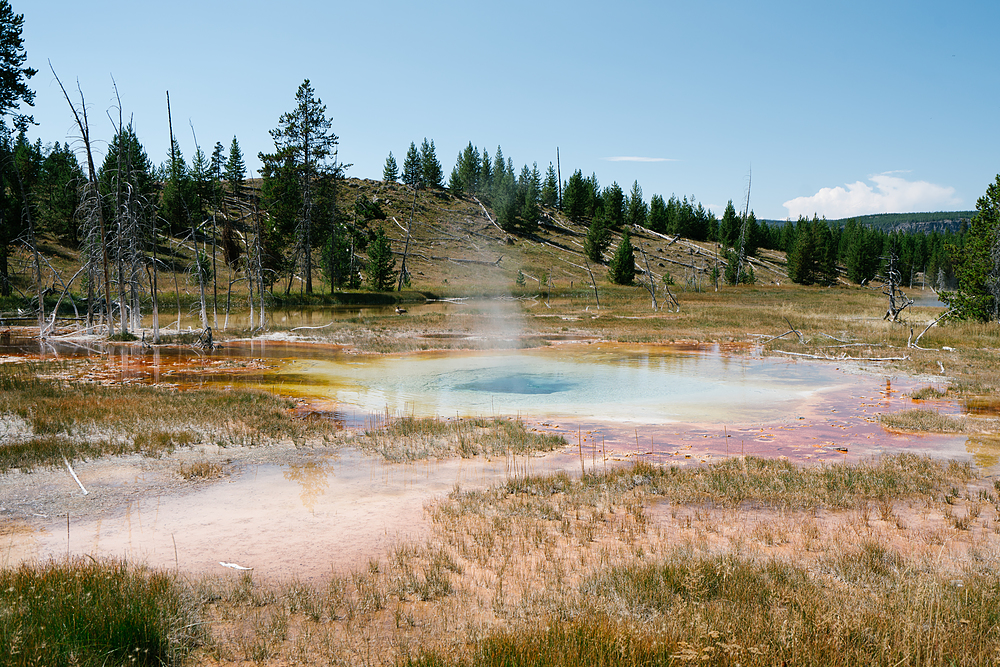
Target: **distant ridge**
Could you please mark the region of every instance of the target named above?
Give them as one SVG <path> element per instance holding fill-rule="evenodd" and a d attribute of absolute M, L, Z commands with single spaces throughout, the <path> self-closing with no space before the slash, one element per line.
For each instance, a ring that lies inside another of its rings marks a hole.
<path fill-rule="evenodd" d="M 832 220 L 828 221 L 843 226 L 848 220 L 853 219 L 864 225 L 890 232 L 892 231 L 919 232 L 948 231 L 959 232 L 963 223 L 968 224 L 976 211 L 953 211 L 951 212 L 926 212 L 873 214 Z M 767 224 L 779 226 L 785 224 L 785 220 L 766 220 Z"/>

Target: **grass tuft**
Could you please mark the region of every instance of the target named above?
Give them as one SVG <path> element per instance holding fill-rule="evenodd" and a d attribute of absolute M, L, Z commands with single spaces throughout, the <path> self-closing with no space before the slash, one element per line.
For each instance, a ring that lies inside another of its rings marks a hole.
<path fill-rule="evenodd" d="M 5 665 L 67 665 L 94 666 L 135 664 L 155 666 L 180 664 L 185 654 L 200 641 L 193 603 L 172 575 L 112 560 L 100 561 L 90 558 L 67 563 L 54 561 L 36 566 L 26 564 L 14 569 L 0 570 L 0 643 L 6 654 L 0 661 Z"/>

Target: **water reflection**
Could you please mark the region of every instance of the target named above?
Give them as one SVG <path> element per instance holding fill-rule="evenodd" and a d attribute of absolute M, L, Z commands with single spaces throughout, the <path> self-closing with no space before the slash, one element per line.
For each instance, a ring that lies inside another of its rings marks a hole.
<path fill-rule="evenodd" d="M 301 486 L 300 497 L 302 503 L 309 511 L 313 511 L 320 496 L 324 494 L 329 487 L 328 475 L 333 469 L 332 463 L 325 459 L 312 459 L 287 465 L 283 471 L 283 477 L 287 480 L 296 482 Z"/>

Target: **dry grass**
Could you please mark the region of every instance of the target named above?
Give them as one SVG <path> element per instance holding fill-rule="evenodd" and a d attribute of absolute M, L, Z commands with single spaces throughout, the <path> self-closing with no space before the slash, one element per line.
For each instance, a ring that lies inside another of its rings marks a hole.
<path fill-rule="evenodd" d="M 220 664 L 389 664 L 452 665 L 675 664 L 691 660 L 718 665 L 922 663 L 942 666 L 961 653 L 971 665 L 989 661 L 1000 646 L 993 634 L 1000 582 L 995 570 L 998 543 L 996 501 L 971 498 L 975 482 L 968 467 L 903 455 L 867 465 L 791 468 L 782 463 L 749 460 L 685 471 L 638 466 L 574 480 L 564 475 L 513 478 L 493 490 L 456 492 L 428 508 L 435 525 L 434 537 L 423 543 L 395 545 L 385 557 L 353 572 L 332 574 L 324 585 L 257 581 L 248 573 L 232 579 L 202 579 L 192 585 L 210 634 L 195 659 Z"/>
<path fill-rule="evenodd" d="M 70 459 L 87 458 L 136 452 L 156 457 L 177 448 L 203 442 L 227 446 L 232 445 L 255 446 L 288 438 L 297 442 L 328 435 L 334 426 L 321 421 L 307 421 L 293 417 L 291 402 L 266 393 L 247 390 L 193 390 L 181 392 L 163 388 L 137 385 L 105 386 L 58 379 L 40 379 L 39 374 L 58 375 L 64 368 L 47 364 L 29 365 L 0 364 L 0 420 L 5 426 L 0 453 L 0 473 L 14 467 L 29 470 L 35 466 L 60 464 L 64 455 Z"/>
<path fill-rule="evenodd" d="M 924 409 L 912 409 L 893 413 L 880 415 L 880 420 L 883 426 L 891 430 L 918 432 L 963 433 L 971 431 L 969 419 L 963 416 L 948 415 Z"/>
<path fill-rule="evenodd" d="M 506 418 L 479 418 L 455 419 L 400 417 L 373 415 L 368 419 L 369 427 L 355 437 L 349 438 L 346 442 L 364 451 L 378 454 L 390 461 L 408 461 L 459 456 L 466 458 L 479 455 L 494 456 L 524 455 L 529 453 L 551 451 L 567 444 L 563 437 L 529 431 L 521 420 Z"/>
<path fill-rule="evenodd" d="M 428 507 L 435 531 L 425 542 L 396 544 L 385 556 L 349 572 L 332 573 L 323 584 L 258 580 L 250 573 L 190 579 L 178 591 L 193 616 L 180 625 L 205 630 L 190 659 L 193 664 L 476 665 L 638 665 L 661 664 L 761 665 L 954 664 L 990 664 L 1000 648 L 994 629 L 1000 620 L 1000 531 L 995 490 L 975 480 L 968 466 L 904 455 L 866 464 L 795 468 L 784 462 L 739 459 L 691 470 L 655 468 L 646 464 L 573 479 L 564 474 L 512 478 L 491 490 L 456 491 Z"/>
<path fill-rule="evenodd" d="M 194 462 L 187 464 L 181 464 L 178 469 L 179 474 L 186 480 L 205 479 L 210 479 L 218 477 L 223 474 L 223 466 L 218 463 L 205 460 Z"/>

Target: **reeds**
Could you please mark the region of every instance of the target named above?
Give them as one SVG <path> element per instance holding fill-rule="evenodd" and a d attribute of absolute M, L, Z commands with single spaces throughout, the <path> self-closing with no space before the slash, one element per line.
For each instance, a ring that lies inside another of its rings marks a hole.
<path fill-rule="evenodd" d="M 250 390 L 200 389 L 180 392 L 159 387 L 132 385 L 110 386 L 56 379 L 42 379 L 37 375 L 60 370 L 38 365 L 22 366 L 0 365 L 0 421 L 17 422 L 21 428 L 4 432 L 0 449 L 0 473 L 16 467 L 27 471 L 37 466 L 60 464 L 63 456 L 74 459 L 138 452 L 156 457 L 180 447 L 206 442 L 223 446 L 255 446 L 286 438 L 299 442 L 327 435 L 335 426 L 322 420 L 310 421 L 294 418 L 290 401 L 267 393 Z"/>
<path fill-rule="evenodd" d="M 0 570 L 0 664 L 13 666 L 42 665 L 176 665 L 200 640 L 201 632 L 193 601 L 172 575 L 116 560 L 96 560 L 91 558 L 64 562 L 51 562 Z"/>
<path fill-rule="evenodd" d="M 502 418 L 458 418 L 454 419 L 402 417 L 375 413 L 368 418 L 364 431 L 349 442 L 363 451 L 376 453 L 391 461 L 408 461 L 459 456 L 467 458 L 479 455 L 494 456 L 526 455 L 535 452 L 551 451 L 568 444 L 562 436 L 530 431 L 520 419 Z"/>

